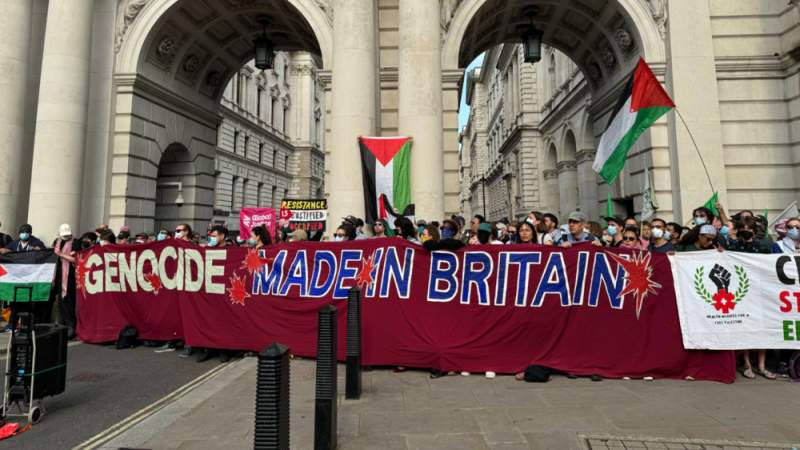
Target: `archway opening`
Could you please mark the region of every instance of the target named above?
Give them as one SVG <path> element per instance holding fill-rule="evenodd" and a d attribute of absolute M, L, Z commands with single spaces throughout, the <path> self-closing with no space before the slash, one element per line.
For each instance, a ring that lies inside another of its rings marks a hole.
<path fill-rule="evenodd" d="M 123 37 L 117 61 L 114 161 L 109 166 L 117 182 L 110 184 L 109 222 L 118 226 L 124 223 L 137 230 L 147 230 L 182 219 L 202 230 L 209 223 L 226 223 L 234 231 L 238 225 L 238 208 L 245 206 L 275 207 L 288 195 L 312 196 L 323 183 L 324 153 L 321 140 L 315 138 L 325 135 L 307 124 L 323 125 L 326 112 L 321 93 L 326 89 L 319 76 L 320 69 L 330 57 L 331 29 L 328 9 L 296 0 L 166 0 L 148 3 Z M 261 21 L 266 21 L 266 33 L 277 55 L 273 67 L 263 72 L 254 68 L 254 38 L 263 33 Z M 190 180 L 184 181 L 183 194 L 186 204 L 178 209 L 174 204 L 176 188 L 166 187 L 143 191 L 137 187 L 151 184 L 154 174 L 134 169 L 146 165 L 160 168 L 157 184 L 176 182 L 192 174 L 193 192 L 187 189 Z M 317 109 L 303 108 L 299 105 L 317 105 Z"/>
<path fill-rule="evenodd" d="M 171 229 L 185 221 L 190 221 L 199 211 L 195 210 L 198 206 L 197 176 L 191 153 L 182 144 L 176 143 L 167 147 L 161 158 L 158 167 L 157 177 L 155 181 L 155 225 L 153 231 L 157 232 L 162 226 Z"/>

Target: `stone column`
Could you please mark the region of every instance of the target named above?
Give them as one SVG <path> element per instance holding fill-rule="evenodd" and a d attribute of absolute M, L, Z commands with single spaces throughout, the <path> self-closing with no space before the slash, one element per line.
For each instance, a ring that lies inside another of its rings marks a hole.
<path fill-rule="evenodd" d="M 93 0 L 50 0 L 44 46 L 34 148 L 28 218 L 36 235 L 47 238 L 55 236 L 60 223 L 68 222 L 75 231 L 83 228 L 79 224 L 84 151 L 86 140 L 89 92 L 89 75 L 91 48 Z"/>
<path fill-rule="evenodd" d="M 575 161 L 561 161 L 557 163 L 559 194 L 561 215 L 565 216 L 577 209 L 578 192 L 577 167 Z"/>
<path fill-rule="evenodd" d="M 371 135 L 375 132 L 376 118 L 376 74 L 377 70 L 376 39 L 376 0 L 335 0 L 334 5 L 332 91 L 330 158 L 327 164 L 330 168 L 328 233 L 333 233 L 343 217 L 350 214 L 364 217 L 364 201 L 360 160 L 357 139 L 361 135 Z"/>
<path fill-rule="evenodd" d="M 667 5 L 668 11 L 667 58 L 668 64 L 666 76 L 667 88 L 694 135 L 721 201 L 726 202 L 726 182 L 716 68 L 708 1 L 689 2 L 685 1 L 669 1 Z M 691 218 L 692 209 L 703 205 L 712 194 L 705 172 L 689 135 L 675 112 L 669 115 L 669 150 L 672 168 L 673 212 L 678 222 L 685 222 Z"/>
<path fill-rule="evenodd" d="M 0 3 L 0 39 L 3 43 L 0 47 L 0 60 L 3 66 L 3 72 L 0 78 L 0 130 L 0 160 L 3 166 L 3 174 L 0 178 L 0 220 L 3 224 L 3 231 L 13 233 L 24 219 L 24 199 L 20 199 L 20 193 L 27 189 L 28 174 L 25 170 L 24 157 L 26 102 L 28 93 L 26 88 L 28 81 L 29 53 L 33 1 L 3 0 Z"/>
<path fill-rule="evenodd" d="M 555 214 L 558 218 L 565 214 L 560 210 L 561 206 L 560 201 L 559 182 L 558 171 L 555 169 L 548 169 L 543 171 L 543 182 L 544 191 L 540 197 L 542 201 L 539 209 Z"/>
<path fill-rule="evenodd" d="M 444 179 L 442 133 L 442 81 L 440 29 L 440 1 L 399 0 L 399 61 L 398 65 L 399 87 L 398 123 L 400 134 L 412 136 L 414 140 L 411 156 L 411 186 L 412 200 L 416 206 L 416 217 L 428 220 L 441 220 L 444 215 Z"/>

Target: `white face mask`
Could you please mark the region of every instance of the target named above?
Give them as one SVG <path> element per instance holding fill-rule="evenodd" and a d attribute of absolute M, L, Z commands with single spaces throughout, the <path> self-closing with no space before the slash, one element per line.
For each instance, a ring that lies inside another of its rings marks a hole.
<path fill-rule="evenodd" d="M 655 239 L 659 239 L 663 237 L 664 233 L 664 230 L 660 228 L 653 228 L 651 231 L 651 237 Z"/>
<path fill-rule="evenodd" d="M 343 237 L 339 236 L 335 236 L 334 239 L 335 242 L 338 242 L 343 241 Z"/>

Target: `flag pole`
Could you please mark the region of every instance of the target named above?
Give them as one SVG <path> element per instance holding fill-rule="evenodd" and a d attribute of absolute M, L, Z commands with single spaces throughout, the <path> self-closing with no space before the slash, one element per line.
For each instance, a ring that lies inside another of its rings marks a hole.
<path fill-rule="evenodd" d="M 709 183 L 713 193 L 717 192 L 713 185 L 711 178 L 704 160 L 694 137 L 685 120 L 676 105 L 674 109 L 684 126 L 690 137 L 699 158 L 703 167 Z"/>

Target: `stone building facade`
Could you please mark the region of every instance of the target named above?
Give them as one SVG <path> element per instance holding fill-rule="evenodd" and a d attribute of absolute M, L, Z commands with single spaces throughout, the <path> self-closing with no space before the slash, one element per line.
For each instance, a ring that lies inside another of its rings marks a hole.
<path fill-rule="evenodd" d="M 281 52 L 276 54 L 273 70 L 260 71 L 249 62 L 231 80 L 223 93 L 220 110 L 222 118 L 218 131 L 215 165 L 214 223 L 227 223 L 231 229 L 238 229 L 239 209 L 243 207 L 271 207 L 277 210 L 283 198 L 321 198 L 324 194 L 324 155 L 322 141 L 324 128 L 321 111 L 324 101 L 318 78 L 318 70 L 311 55 L 304 53 L 289 53 Z"/>
<path fill-rule="evenodd" d="M 0 182 L 0 217 L 5 231 L 29 221 L 38 235 L 50 238 L 64 221 L 81 230 L 102 222 L 148 230 L 158 221 L 157 204 L 168 205 L 170 192 L 157 185 L 181 181 L 185 203 L 173 216 L 200 226 L 229 212 L 215 195 L 220 120 L 225 116 L 223 94 L 228 83 L 253 56 L 253 39 L 261 33 L 260 18 L 267 19 L 266 34 L 279 52 L 307 52 L 315 59 L 325 107 L 316 112 L 324 129 L 324 189 L 332 222 L 348 214 L 364 215 L 363 192 L 356 139 L 360 135 L 408 135 L 414 138 L 412 157 L 412 198 L 421 217 L 434 218 L 461 211 L 458 111 L 464 68 L 478 55 L 500 45 L 520 42 L 520 30 L 531 23 L 544 31 L 543 41 L 568 56 L 584 75 L 586 97 L 573 87 L 558 94 L 548 114 L 545 100 L 516 128 L 523 131 L 528 123 L 540 123 L 538 131 L 545 139 L 537 154 L 535 181 L 506 182 L 506 168 L 487 165 L 486 176 L 512 207 L 529 208 L 516 186 L 543 185 L 546 177 L 553 193 L 557 184 L 559 211 L 578 204 L 602 208 L 607 188 L 597 184 L 595 202 L 581 183 L 582 170 L 638 57 L 645 58 L 672 95 L 703 153 L 714 187 L 731 210 L 755 206 L 775 211 L 795 199 L 800 189 L 800 8 L 795 0 L 751 0 L 440 0 L 34 0 L 6 2 L 0 22 L 5 37 L 0 56 L 5 71 L 1 85 L 0 158 L 5 167 Z M 661 215 L 684 221 L 711 191 L 689 135 L 678 118 L 670 113 L 642 138 L 632 153 L 622 176 L 610 189 L 619 207 L 639 209 L 645 167 L 651 172 Z M 513 120 L 491 124 L 505 141 Z M 570 176 L 578 179 L 576 194 L 567 189 Z M 298 167 L 310 153 L 299 152 L 294 158 Z M 307 101 L 290 92 L 289 105 Z M 533 202 L 554 201 L 555 195 L 541 195 Z M 555 148 L 555 167 L 546 150 Z M 300 184 L 318 182 L 300 175 Z M 567 114 L 574 106 L 585 113 Z M 498 154 L 513 149 L 496 146 Z"/>

